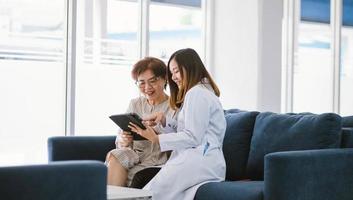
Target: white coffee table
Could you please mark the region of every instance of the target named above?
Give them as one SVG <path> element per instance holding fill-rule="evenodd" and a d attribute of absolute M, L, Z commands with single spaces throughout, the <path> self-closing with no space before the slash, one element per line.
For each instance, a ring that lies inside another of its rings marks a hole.
<path fill-rule="evenodd" d="M 152 199 L 152 194 L 150 191 L 139 189 L 125 187 L 121 187 L 109 185 L 107 187 L 107 199 L 110 200 L 139 200 Z"/>

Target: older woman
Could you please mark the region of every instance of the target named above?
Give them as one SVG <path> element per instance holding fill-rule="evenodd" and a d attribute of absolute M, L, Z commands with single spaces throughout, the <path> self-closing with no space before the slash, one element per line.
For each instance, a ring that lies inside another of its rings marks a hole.
<path fill-rule="evenodd" d="M 108 185 L 126 186 L 130 186 L 133 178 L 136 173 L 146 168 L 164 164 L 167 160 L 167 153 L 160 151 L 159 145 L 153 143 L 148 140 L 133 140 L 131 135 L 127 132 L 120 131 L 116 140 L 116 149 L 111 150 L 107 155 L 106 162 L 108 169 Z M 132 76 L 142 95 L 138 98 L 132 99 L 126 112 L 134 112 L 143 117 L 151 114 L 155 112 L 161 112 L 166 114 L 169 110 L 168 97 L 164 90 L 166 86 L 166 78 L 167 68 L 163 61 L 152 57 L 147 57 L 137 62 L 133 67 Z M 150 168 L 146 171 L 147 173 L 146 178 L 150 177 L 151 178 L 160 170 L 156 168 Z M 146 184 L 149 180 L 145 180 Z"/>

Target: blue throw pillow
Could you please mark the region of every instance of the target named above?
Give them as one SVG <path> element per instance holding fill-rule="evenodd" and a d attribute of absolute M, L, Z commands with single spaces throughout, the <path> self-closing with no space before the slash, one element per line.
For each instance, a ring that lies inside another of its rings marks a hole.
<path fill-rule="evenodd" d="M 250 143 L 252 135 L 256 117 L 258 114 L 258 112 L 252 112 L 240 111 L 226 114 L 227 127 L 223 144 L 223 151 L 226 162 L 226 180 L 238 180 L 246 178 L 246 166 L 248 158 L 250 147 Z"/>
<path fill-rule="evenodd" d="M 250 178 L 256 180 L 263 180 L 264 162 L 264 156 L 269 153 L 283 151 L 316 149 L 331 148 L 337 148 L 340 144 L 341 118 L 339 115 L 332 113 L 327 113 L 319 115 L 309 114 L 302 115 L 284 114 L 278 114 L 267 112 L 258 114 L 256 120 L 253 135 L 251 141 L 249 157 L 247 167 L 247 173 Z"/>

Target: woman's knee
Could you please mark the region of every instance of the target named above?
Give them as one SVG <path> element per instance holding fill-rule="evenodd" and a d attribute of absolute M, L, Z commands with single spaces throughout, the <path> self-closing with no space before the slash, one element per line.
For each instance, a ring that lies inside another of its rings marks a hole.
<path fill-rule="evenodd" d="M 112 155 L 113 150 L 109 151 L 106 155 L 106 160 L 108 160 Z"/>
<path fill-rule="evenodd" d="M 106 161 L 114 160 L 115 157 L 112 152 L 115 150 L 112 150 L 110 151 L 106 154 Z"/>
<path fill-rule="evenodd" d="M 112 153 L 111 152 L 113 151 L 111 151 L 107 153 L 105 161 L 105 163 L 109 168 L 109 165 L 114 165 L 119 164 L 118 161 Z"/>
<path fill-rule="evenodd" d="M 107 167 L 110 168 L 123 168 L 125 169 L 122 165 L 116 157 L 115 159 L 115 156 L 111 154 L 107 160 L 106 159 Z"/>

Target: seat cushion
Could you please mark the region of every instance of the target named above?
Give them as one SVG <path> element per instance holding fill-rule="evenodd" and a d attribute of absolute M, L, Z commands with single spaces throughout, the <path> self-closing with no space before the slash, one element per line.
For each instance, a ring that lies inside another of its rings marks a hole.
<path fill-rule="evenodd" d="M 300 115 L 286 114 L 278 114 L 267 112 L 258 114 L 256 120 L 253 135 L 251 141 L 249 157 L 247 167 L 247 175 L 253 180 L 263 180 L 264 160 L 264 156 L 269 153 L 283 151 L 316 149 L 331 148 L 337 148 L 340 144 L 341 118 L 339 115 L 332 113 L 327 113 L 319 115 L 309 114 Z"/>
<path fill-rule="evenodd" d="M 243 112 L 232 113 L 226 114 L 227 127 L 223 144 L 223 151 L 226 162 L 226 180 L 238 180 L 246 178 L 246 166 L 248 158 L 250 147 L 250 143 L 252 135 L 256 117 L 258 114 L 258 112 L 249 112 L 241 111 Z"/>
<path fill-rule="evenodd" d="M 207 183 L 203 185 L 198 189 L 194 199 L 197 200 L 208 200 L 212 199 L 223 200 L 263 200 L 263 190 L 264 186 L 263 181 L 227 181 L 225 182 L 215 182 Z"/>

